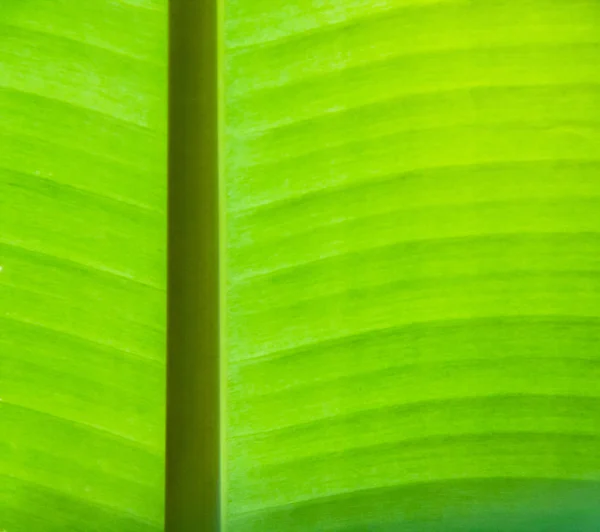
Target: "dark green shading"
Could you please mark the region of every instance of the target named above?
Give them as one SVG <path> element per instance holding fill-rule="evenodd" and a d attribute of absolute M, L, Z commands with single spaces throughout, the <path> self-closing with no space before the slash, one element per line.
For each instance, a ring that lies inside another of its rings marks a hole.
<path fill-rule="evenodd" d="M 289 531 L 372 532 L 507 532 L 595 532 L 600 529 L 600 483 L 589 481 L 578 481 L 543 479 L 488 478 L 440 481 L 404 486 L 368 490 L 296 505 L 276 508 L 237 518 L 230 527 L 237 532 Z"/>
<path fill-rule="evenodd" d="M 217 4 L 211 0 L 171 0 L 170 5 L 170 27 L 169 212 L 168 353 L 166 513 L 166 530 L 170 532 L 215 531 L 219 529 L 219 263 L 218 214 L 217 27 Z"/>

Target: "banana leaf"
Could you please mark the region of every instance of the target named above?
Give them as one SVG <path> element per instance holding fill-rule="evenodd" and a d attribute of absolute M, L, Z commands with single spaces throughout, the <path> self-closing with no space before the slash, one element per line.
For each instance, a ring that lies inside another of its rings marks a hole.
<path fill-rule="evenodd" d="M 224 0 L 222 75 L 224 108 L 223 175 L 226 219 L 225 410 L 223 503 L 226 529 L 235 532 L 377 531 L 568 532 L 597 530 L 600 525 L 600 141 L 600 4 L 592 0 L 343 0 Z"/>
<path fill-rule="evenodd" d="M 332 1 L 223 0 L 223 185 L 225 195 L 223 488 L 224 528 L 236 531 L 465 531 L 593 531 L 600 523 L 598 364 L 598 156 L 599 7 L 595 1 L 404 0 Z M 0 229 L 0 348 L 0 528 L 9 531 L 162 530 L 163 499 L 166 132 L 166 0 L 9 0 L 0 5 Z"/>
<path fill-rule="evenodd" d="M 166 152 L 166 75 L 167 3 L 163 0 L 2 0 L 0 10 L 0 529 L 8 532 L 93 531 L 144 532 L 163 530 L 165 370 Z"/>

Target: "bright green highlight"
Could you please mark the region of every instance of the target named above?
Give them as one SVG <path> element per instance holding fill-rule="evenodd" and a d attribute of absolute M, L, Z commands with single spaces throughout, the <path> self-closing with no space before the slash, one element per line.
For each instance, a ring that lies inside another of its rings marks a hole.
<path fill-rule="evenodd" d="M 226 427 L 227 527 L 231 532 L 263 531 L 528 531 L 584 532 L 598 530 L 600 485 L 600 274 L 600 4 L 591 0 L 445 0 L 319 1 L 225 0 L 225 118 L 224 175 L 227 197 Z"/>
<path fill-rule="evenodd" d="M 162 0 L 3 0 L 0 13 L 0 303 L 0 529 L 9 532 L 90 531 L 146 532 L 162 530 L 164 485 L 166 202 L 166 75 L 167 3 Z"/>

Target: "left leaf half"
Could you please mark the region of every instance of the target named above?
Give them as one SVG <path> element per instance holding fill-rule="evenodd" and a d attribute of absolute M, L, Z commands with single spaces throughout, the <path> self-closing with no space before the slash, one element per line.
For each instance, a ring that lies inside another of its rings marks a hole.
<path fill-rule="evenodd" d="M 2 0 L 0 12 L 0 529 L 8 532 L 93 531 L 135 532 L 163 530 L 165 371 L 167 0 Z"/>

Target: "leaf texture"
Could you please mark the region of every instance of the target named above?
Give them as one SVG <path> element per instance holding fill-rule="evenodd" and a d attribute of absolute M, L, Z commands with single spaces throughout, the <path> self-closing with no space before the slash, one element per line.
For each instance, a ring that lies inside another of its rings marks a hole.
<path fill-rule="evenodd" d="M 225 0 L 223 65 L 225 110 L 224 175 L 226 230 L 226 341 L 225 498 L 228 531 L 592 531 L 600 524 L 600 464 L 597 451 L 600 440 L 600 216 L 600 4 L 591 0 L 437 0 L 323 1 Z"/>
<path fill-rule="evenodd" d="M 89 531 L 162 531 L 164 467 L 166 119 L 166 3 L 161 0 L 22 0 L 5 0 L 0 7 L 0 372 L 0 529 L 9 532 Z"/>

